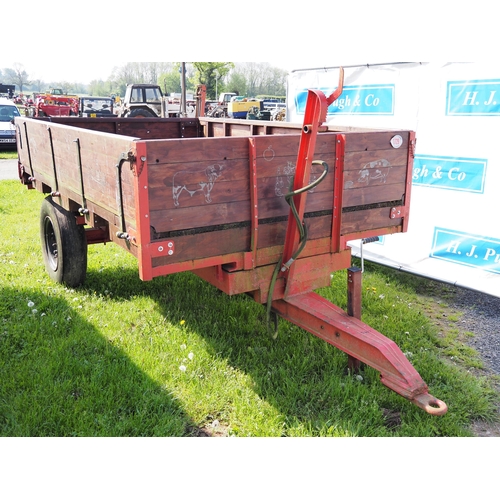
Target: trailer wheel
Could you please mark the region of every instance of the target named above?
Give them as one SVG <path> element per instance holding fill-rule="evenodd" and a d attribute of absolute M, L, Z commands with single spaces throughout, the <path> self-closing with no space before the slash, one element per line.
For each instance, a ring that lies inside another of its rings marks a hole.
<path fill-rule="evenodd" d="M 40 232 L 43 258 L 46 270 L 52 280 L 70 287 L 77 287 L 83 284 L 85 280 L 87 267 L 87 242 L 84 227 L 77 224 L 74 215 L 57 204 L 49 196 L 42 201 L 40 217 Z"/>
<path fill-rule="evenodd" d="M 128 115 L 128 117 L 135 118 L 146 118 L 157 117 L 152 112 L 146 109 L 133 109 Z"/>

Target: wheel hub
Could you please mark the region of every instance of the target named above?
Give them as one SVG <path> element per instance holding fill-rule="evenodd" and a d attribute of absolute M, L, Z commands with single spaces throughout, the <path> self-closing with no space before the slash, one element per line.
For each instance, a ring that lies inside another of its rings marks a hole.
<path fill-rule="evenodd" d="M 55 271 L 58 267 L 58 250 L 56 237 L 53 225 L 51 219 L 48 217 L 46 217 L 44 222 L 45 230 L 44 232 L 45 236 L 45 242 L 44 242 L 47 254 L 50 267 Z"/>

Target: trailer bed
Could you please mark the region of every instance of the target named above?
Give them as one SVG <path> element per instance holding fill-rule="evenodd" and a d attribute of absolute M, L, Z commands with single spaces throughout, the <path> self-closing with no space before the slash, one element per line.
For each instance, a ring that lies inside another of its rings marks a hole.
<path fill-rule="evenodd" d="M 294 174 L 301 129 L 300 125 L 286 123 L 202 118 L 198 119 L 54 118 L 48 119 L 16 118 L 21 177 L 23 181 L 42 192 L 55 194 L 60 205 L 74 213 L 85 206 L 85 221 L 88 231 L 99 228 L 100 233 L 138 257 L 140 279 L 147 280 L 160 275 L 221 265 L 232 270 L 260 267 L 275 263 L 282 250 L 289 209 L 284 198 Z M 305 217 L 309 228 L 308 243 L 303 257 L 328 254 L 343 254 L 348 240 L 405 231 L 408 222 L 414 135 L 411 131 L 364 130 L 349 128 L 341 130 L 324 127 L 316 141 L 315 158 L 326 162 L 330 167 L 329 176 L 308 195 Z M 325 271 L 315 286 L 323 286 L 336 265 Z M 345 140 L 343 158 L 338 157 L 338 138 Z M 339 264 L 343 269 L 346 261 L 344 257 Z M 311 180 L 319 173 L 312 171 Z"/>

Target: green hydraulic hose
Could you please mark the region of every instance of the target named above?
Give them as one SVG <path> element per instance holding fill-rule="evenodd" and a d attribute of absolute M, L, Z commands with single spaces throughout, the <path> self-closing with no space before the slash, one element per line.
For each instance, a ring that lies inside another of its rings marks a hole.
<path fill-rule="evenodd" d="M 299 231 L 299 247 L 288 262 L 284 266 L 282 261 L 283 257 L 280 257 L 272 276 L 269 289 L 267 303 L 267 318 L 268 332 L 270 323 L 272 299 L 275 286 L 279 272 L 288 270 L 292 264 L 298 257 L 303 250 L 307 242 L 307 226 L 300 219 L 293 198 L 297 195 L 301 194 L 314 188 L 322 182 L 328 173 L 328 167 L 327 163 L 321 160 L 314 160 L 311 165 L 321 165 L 324 169 L 324 170 L 320 177 L 308 185 L 294 191 L 291 191 L 285 195 L 285 200 L 290 207 Z M 272 338 L 276 340 L 278 333 L 276 325 L 276 331 Z M 293 180 L 291 186 L 293 186 Z"/>

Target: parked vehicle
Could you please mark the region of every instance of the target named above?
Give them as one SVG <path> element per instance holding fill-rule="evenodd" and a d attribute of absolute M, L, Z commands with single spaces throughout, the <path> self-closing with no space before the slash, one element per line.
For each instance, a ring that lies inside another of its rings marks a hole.
<path fill-rule="evenodd" d="M 77 95 L 73 95 L 65 94 L 62 89 L 53 88 L 49 92 L 34 95 L 34 98 L 29 101 L 26 106 L 26 116 L 33 117 L 39 117 L 72 116 L 78 116 L 79 112 L 79 99 Z"/>
<path fill-rule="evenodd" d="M 16 136 L 14 122 L 15 117 L 20 116 L 20 113 L 16 105 L 11 100 L 0 97 L 0 148 L 16 148 Z"/>
<path fill-rule="evenodd" d="M 127 86 L 124 99 L 116 107 L 116 113 L 119 117 L 136 118 L 148 118 L 159 117 L 157 118 L 180 117 L 182 114 L 182 106 L 180 99 L 164 96 L 160 86 L 149 84 L 131 84 Z M 197 110 L 196 104 L 191 100 L 186 106 L 186 116 L 192 117 L 196 116 Z"/>
<path fill-rule="evenodd" d="M 114 99 L 110 97 L 100 97 L 87 96 L 79 98 L 79 117 L 88 117 L 92 118 L 99 117 L 105 117 L 116 116 L 114 113 Z"/>
<path fill-rule="evenodd" d="M 237 93 L 228 92 L 226 93 L 220 93 L 218 101 L 210 101 L 210 107 L 207 112 L 207 116 L 212 117 L 219 118 L 228 117 L 228 113 L 227 111 L 229 103 L 231 100 L 231 98 L 237 96 Z"/>
<path fill-rule="evenodd" d="M 227 92 L 225 93 L 221 93 L 217 103 L 211 107 L 207 113 L 207 116 L 221 118 L 227 117 L 232 118 L 245 119 L 251 110 L 251 119 L 270 119 L 270 115 L 260 113 L 264 110 L 263 101 L 253 98 L 244 97 L 231 92 Z"/>
<path fill-rule="evenodd" d="M 0 97 L 7 97 L 8 99 L 12 99 L 14 95 L 15 91 L 15 85 L 9 85 L 0 83 Z"/>

